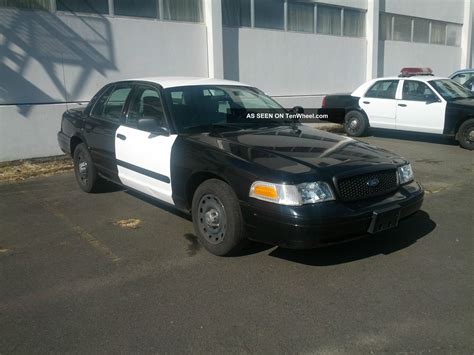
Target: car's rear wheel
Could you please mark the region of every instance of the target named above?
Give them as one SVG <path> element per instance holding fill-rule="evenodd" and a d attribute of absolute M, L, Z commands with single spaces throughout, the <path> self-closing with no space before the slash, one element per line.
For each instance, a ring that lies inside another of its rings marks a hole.
<path fill-rule="evenodd" d="M 83 143 L 77 145 L 74 151 L 73 156 L 75 176 L 78 184 L 81 189 L 86 192 L 92 192 L 98 189 L 99 182 L 99 177 L 97 173 L 97 170 L 93 162 L 89 151 L 87 146 Z"/>
<path fill-rule="evenodd" d="M 344 127 L 345 131 L 349 136 L 353 136 L 358 137 L 366 135 L 369 129 L 369 123 L 367 118 L 361 113 L 357 111 L 351 111 L 346 114 L 344 122 Z"/>
<path fill-rule="evenodd" d="M 209 179 L 202 183 L 197 189 L 194 194 L 192 204 L 192 215 L 194 227 L 196 233 L 199 241 L 211 254 L 222 256 L 227 255 L 237 252 L 245 243 L 246 239 L 243 221 L 239 204 L 234 192 L 230 186 L 221 180 L 215 179 Z"/>
<path fill-rule="evenodd" d="M 463 148 L 470 150 L 474 150 L 474 119 L 470 119 L 466 121 L 459 127 L 458 134 L 457 136 L 460 144 Z"/>

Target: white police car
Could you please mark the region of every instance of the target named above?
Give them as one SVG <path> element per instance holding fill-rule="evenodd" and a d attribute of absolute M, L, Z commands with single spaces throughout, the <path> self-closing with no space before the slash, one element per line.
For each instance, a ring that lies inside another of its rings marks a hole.
<path fill-rule="evenodd" d="M 474 93 L 468 90 L 451 79 L 433 76 L 430 68 L 403 68 L 400 77 L 393 77 L 379 78 L 366 82 L 350 94 L 342 95 L 327 95 L 323 101 L 323 108 L 329 116 L 328 121 L 344 124 L 346 133 L 351 136 L 361 136 L 367 133 L 369 127 L 449 135 L 456 137 L 462 147 L 470 150 L 474 149 Z"/>

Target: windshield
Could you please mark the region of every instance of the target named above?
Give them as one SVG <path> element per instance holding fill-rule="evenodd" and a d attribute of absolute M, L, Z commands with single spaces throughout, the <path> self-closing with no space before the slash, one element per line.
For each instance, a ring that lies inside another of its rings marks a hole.
<path fill-rule="evenodd" d="M 247 112 L 254 110 L 268 110 L 285 112 L 285 110 L 275 101 L 257 89 L 249 87 L 235 86 L 188 86 L 165 89 L 164 93 L 172 114 L 177 129 L 179 133 L 202 131 L 203 132 L 218 128 L 241 129 L 251 126 L 258 125 L 272 125 L 290 123 L 279 120 L 271 120 L 260 121 L 248 118 Z"/>
<path fill-rule="evenodd" d="M 466 98 L 470 98 L 474 97 L 473 93 L 454 81 L 450 79 L 443 79 L 439 80 L 433 80 L 429 82 L 443 98 L 448 101 L 453 100 Z"/>

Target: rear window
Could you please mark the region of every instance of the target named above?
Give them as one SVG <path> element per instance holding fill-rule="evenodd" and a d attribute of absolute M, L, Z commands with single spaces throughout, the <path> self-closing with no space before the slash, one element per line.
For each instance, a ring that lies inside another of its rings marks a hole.
<path fill-rule="evenodd" d="M 373 85 L 366 93 L 366 97 L 374 98 L 395 99 L 397 89 L 399 80 L 380 80 Z"/>

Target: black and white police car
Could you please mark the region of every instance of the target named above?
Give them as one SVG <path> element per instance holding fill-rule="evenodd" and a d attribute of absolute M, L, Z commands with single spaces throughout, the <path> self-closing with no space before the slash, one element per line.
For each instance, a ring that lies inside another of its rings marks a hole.
<path fill-rule="evenodd" d="M 366 82 L 350 94 L 336 95 L 328 95 L 323 100 L 323 111 L 327 112 L 329 116 L 328 121 L 344 124 L 345 132 L 351 136 L 361 136 L 367 133 L 370 127 L 397 130 L 449 135 L 454 136 L 459 142 L 462 147 L 470 150 L 474 149 L 474 93 L 459 84 L 451 79 L 433 76 L 430 68 L 403 68 L 400 77 L 391 77 L 379 78 Z"/>
<path fill-rule="evenodd" d="M 424 191 L 415 180 L 409 162 L 395 154 L 353 139 L 317 130 L 292 122 L 281 120 L 244 120 L 233 113 L 255 109 L 284 110 L 279 104 L 259 90 L 241 83 L 222 80 L 195 78 L 148 78 L 111 83 L 99 91 L 85 108 L 72 109 L 64 113 L 58 139 L 61 149 L 73 156 L 76 180 L 83 191 L 90 192 L 99 188 L 100 179 L 110 180 L 191 214 L 198 239 L 208 251 L 218 255 L 225 255 L 234 251 L 248 239 L 291 248 L 308 248 L 339 242 L 396 227 L 399 220 L 414 214 L 422 206 Z"/>

